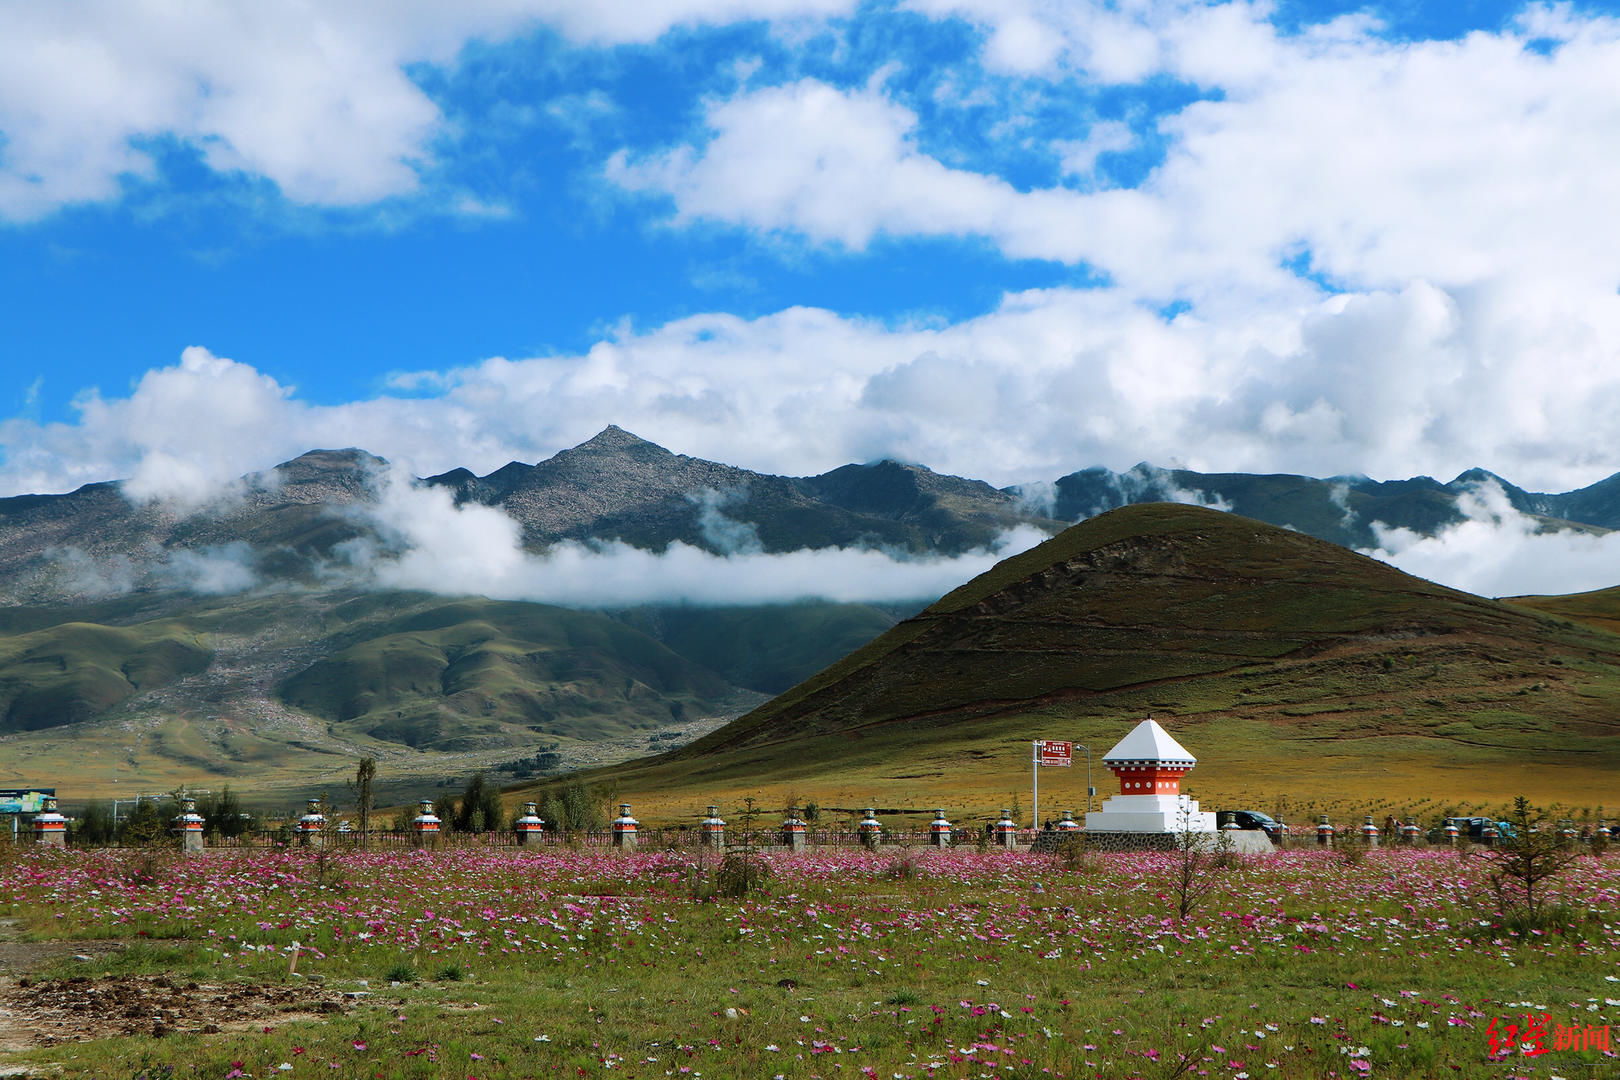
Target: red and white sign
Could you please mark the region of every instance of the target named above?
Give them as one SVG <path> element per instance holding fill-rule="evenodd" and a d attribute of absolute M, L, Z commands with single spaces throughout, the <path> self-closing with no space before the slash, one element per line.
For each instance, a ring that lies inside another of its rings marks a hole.
<path fill-rule="evenodd" d="M 1066 741 L 1043 740 L 1038 743 L 1037 764 L 1043 767 L 1067 767 L 1071 765 L 1073 743 Z"/>

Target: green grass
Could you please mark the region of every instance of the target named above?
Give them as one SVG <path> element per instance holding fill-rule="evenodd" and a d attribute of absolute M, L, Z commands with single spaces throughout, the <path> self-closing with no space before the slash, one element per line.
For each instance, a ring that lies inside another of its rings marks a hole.
<path fill-rule="evenodd" d="M 530 604 L 483 601 L 441 602 L 418 612 L 359 617 L 332 637 L 338 650 L 283 682 L 279 693 L 288 703 L 368 736 L 421 748 L 465 749 L 477 743 L 488 745 L 504 731 L 515 740 L 543 736 L 579 738 L 615 736 L 665 725 L 690 711 L 693 716 L 716 708 L 732 688 L 717 675 L 687 660 L 641 632 L 604 615 Z"/>
<path fill-rule="evenodd" d="M 1162 857 L 1089 855 L 1069 871 L 1044 856 L 912 852 L 913 874 L 894 874 L 895 851 L 773 858 L 770 885 L 740 900 L 693 900 L 689 881 L 714 870 L 699 853 L 349 856 L 337 860 L 337 884 L 318 885 L 310 858 L 274 855 L 173 864 L 166 878 L 138 888 L 119 883 L 119 856 L 10 860 L 0 870 L 10 914 L 48 939 L 104 934 L 109 908 L 128 951 L 50 966 L 35 980 L 169 974 L 210 986 L 298 987 L 304 1000 L 360 992 L 337 1013 L 273 1012 L 218 1032 L 124 1036 L 0 1054 L 0 1065 L 63 1078 L 132 1075 L 131 1063 L 180 1075 L 478 1077 L 482 1080 L 552 1075 L 757 1077 L 1053 1075 L 1117 1078 L 1170 1076 L 1180 1054 L 1209 1075 L 1355 1076 L 1354 1057 L 1384 1078 L 1501 1077 L 1486 1055 L 1490 1019 L 1516 1022 L 1531 1002 L 1554 1025 L 1610 1024 L 1620 1018 L 1594 976 L 1620 970 L 1615 863 L 1584 859 L 1558 886 L 1576 913 L 1564 932 L 1516 934 L 1488 907 L 1482 861 L 1445 852 L 1378 852 L 1356 863 L 1313 849 L 1215 871 L 1215 893 L 1184 923 L 1173 918 L 1172 864 Z M 1585 1074 L 1598 1055 L 1559 1050 L 1536 1062 L 1562 1075 Z M 163 923 L 183 936 L 152 946 L 139 934 Z M 287 975 L 291 941 L 302 944 L 298 980 Z M 63 892 L 66 880 L 92 882 L 96 891 Z"/>
<path fill-rule="evenodd" d="M 86 720 L 139 691 L 159 687 L 207 667 L 212 654 L 199 635 L 176 620 L 163 620 L 128 628 L 69 622 L 0 638 L 0 732 L 33 731 Z"/>
<path fill-rule="evenodd" d="M 1620 586 L 1591 592 L 1559 596 L 1525 596 L 1508 598 L 1509 603 L 1541 612 L 1561 620 L 1581 622 L 1613 632 L 1620 632 Z"/>

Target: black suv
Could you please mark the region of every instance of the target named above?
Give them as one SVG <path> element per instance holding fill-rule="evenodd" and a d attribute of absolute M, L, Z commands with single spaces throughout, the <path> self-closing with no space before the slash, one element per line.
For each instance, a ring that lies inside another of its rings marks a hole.
<path fill-rule="evenodd" d="M 1221 811 L 1217 816 L 1217 820 L 1223 823 L 1227 820 L 1232 820 L 1241 830 L 1257 829 L 1264 830 L 1273 843 L 1281 844 L 1287 826 L 1262 812 L 1249 810 Z"/>

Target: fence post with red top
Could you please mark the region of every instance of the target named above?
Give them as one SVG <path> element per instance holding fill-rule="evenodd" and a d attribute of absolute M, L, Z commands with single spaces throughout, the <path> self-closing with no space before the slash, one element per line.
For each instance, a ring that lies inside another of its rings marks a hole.
<path fill-rule="evenodd" d="M 524 805 L 524 813 L 515 820 L 515 829 L 520 846 L 539 846 L 543 841 L 544 823 L 537 813 L 537 803 L 527 801 Z"/>
<path fill-rule="evenodd" d="M 57 810 L 57 799 L 52 796 L 44 796 L 42 811 L 35 816 L 33 826 L 37 844 L 59 848 L 65 847 L 67 818 Z"/>
<path fill-rule="evenodd" d="M 182 851 L 187 854 L 200 853 L 204 850 L 204 818 L 196 813 L 195 800 L 189 797 L 183 799 L 181 813 L 175 818 L 174 831 L 179 835 Z"/>

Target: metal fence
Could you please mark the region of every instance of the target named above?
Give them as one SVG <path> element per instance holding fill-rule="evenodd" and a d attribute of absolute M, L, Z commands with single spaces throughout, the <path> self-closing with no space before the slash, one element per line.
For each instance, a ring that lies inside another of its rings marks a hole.
<path fill-rule="evenodd" d="M 506 829 L 476 833 L 442 830 L 433 841 L 436 848 L 473 850 L 536 847 L 545 849 L 610 848 L 613 840 L 611 830 L 554 831 L 545 829 L 538 843 L 525 844 L 518 833 Z M 322 845 L 334 851 L 379 851 L 408 850 L 419 846 L 414 832 L 391 829 L 373 829 L 362 835 L 358 830 L 342 831 L 327 829 L 320 834 Z M 289 825 L 255 830 L 236 837 L 208 836 L 206 848 L 221 850 L 268 850 L 300 846 L 296 828 Z M 704 841 L 701 829 L 690 827 L 642 827 L 637 830 L 638 850 L 671 850 L 700 847 Z M 724 835 L 727 847 L 786 848 L 787 840 L 779 828 L 743 830 L 727 828 Z M 815 828 L 805 831 L 809 847 L 860 848 L 864 839 L 853 829 Z M 928 830 L 884 830 L 880 844 L 924 848 L 932 842 Z M 974 846 L 981 841 L 993 843 L 992 838 L 979 829 L 958 829 L 953 832 L 953 846 Z M 1018 844 L 1029 845 L 1042 833 L 1038 829 L 1022 829 L 1015 834 Z M 106 848 L 121 846 L 110 842 L 86 843 L 70 836 L 69 846 Z"/>

